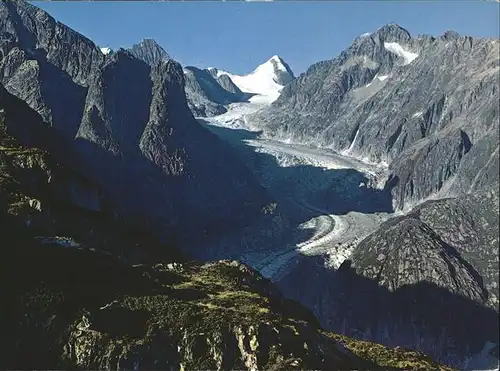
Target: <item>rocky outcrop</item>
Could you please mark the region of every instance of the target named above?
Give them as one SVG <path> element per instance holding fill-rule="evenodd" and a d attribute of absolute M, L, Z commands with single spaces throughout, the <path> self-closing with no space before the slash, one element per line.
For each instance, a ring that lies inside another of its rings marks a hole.
<path fill-rule="evenodd" d="M 346 334 L 353 336 L 355 333 L 373 341 L 379 341 L 387 345 L 397 343 L 432 354 L 436 358 L 462 369 L 467 368 L 468 358 L 474 354 L 479 354 L 487 343 L 498 344 L 498 234 L 492 231 L 498 228 L 498 192 L 464 199 L 454 199 L 431 201 L 422 205 L 409 215 L 389 220 L 376 232 L 361 242 L 355 249 L 350 259 L 340 267 L 337 289 L 344 294 L 345 302 L 335 305 L 337 310 L 329 328 L 337 330 L 343 326 Z M 361 297 L 368 290 L 375 290 L 371 297 L 372 321 L 366 321 L 366 303 Z M 495 358 L 488 360 L 484 357 L 482 367 L 495 367 Z M 354 301 L 352 296 L 346 294 L 348 290 L 356 292 L 360 297 Z M 463 323 L 459 330 L 455 323 Z M 350 320 L 344 317 L 348 312 Z"/>
<path fill-rule="evenodd" d="M 494 39 L 480 39 L 448 33 L 440 37 L 423 36 L 413 37 L 401 27 L 391 24 L 355 39 L 353 44 L 333 60 L 317 63 L 283 89 L 279 99 L 267 110 L 254 117 L 267 136 L 323 146 L 374 162 L 386 162 L 392 175 L 394 205 L 396 209 L 404 209 L 437 192 L 445 196 L 455 195 L 463 191 L 463 182 L 472 183 L 478 171 L 483 174 L 483 181 L 498 157 L 498 139 L 498 120 L 498 101 L 499 41 Z"/>
<path fill-rule="evenodd" d="M 285 86 L 291 82 L 295 79 L 293 72 L 290 67 L 281 57 L 277 56 L 273 56 L 270 60 L 270 62 L 273 66 L 275 76 L 274 81 L 280 85 Z"/>
<path fill-rule="evenodd" d="M 105 55 L 88 39 L 51 18 L 48 14 L 28 3 L 17 1 L 1 1 L 0 10 L 2 38 L 0 45 L 3 57 L 0 62 L 1 82 L 9 93 L 23 100 L 57 133 L 60 146 L 67 146 L 68 152 L 53 150 L 59 161 L 70 164 L 98 184 L 118 213 L 124 217 L 141 219 L 164 237 L 182 239 L 184 234 L 191 238 L 199 232 L 200 239 L 204 231 L 216 235 L 234 227 L 245 226 L 262 215 L 261 210 L 270 200 L 248 169 L 233 155 L 230 147 L 203 128 L 196 122 L 187 105 L 184 88 L 185 80 L 181 66 L 158 51 L 145 52 L 140 58 L 156 60 L 151 66 L 134 56 L 131 51 L 121 50 Z M 152 43 L 148 41 L 141 44 L 149 50 Z M 19 129 L 22 137 L 30 133 Z"/>

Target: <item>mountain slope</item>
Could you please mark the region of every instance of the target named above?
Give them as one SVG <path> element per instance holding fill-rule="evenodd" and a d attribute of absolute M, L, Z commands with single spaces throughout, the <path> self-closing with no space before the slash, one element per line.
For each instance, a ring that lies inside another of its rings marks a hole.
<path fill-rule="evenodd" d="M 122 49 L 106 56 L 91 41 L 55 20 L 39 9 L 22 1 L 1 1 L 0 13 L 3 35 L 0 45 L 4 58 L 0 61 L 1 81 L 7 91 L 27 102 L 32 109 L 39 113 L 45 122 L 59 133 L 64 143 L 76 149 L 72 155 L 61 154 L 60 160 L 78 166 L 108 194 L 118 213 L 124 217 L 142 219 L 144 224 L 170 238 L 187 238 L 218 235 L 231 228 L 246 226 L 262 214 L 262 209 L 270 200 L 248 169 L 233 155 L 230 147 L 198 124 L 187 107 L 184 89 L 184 76 L 181 66 L 173 60 L 159 61 L 151 66 Z M 188 233 L 185 225 L 191 226 Z"/>
<path fill-rule="evenodd" d="M 423 352 L 448 365 L 464 370 L 476 370 L 497 369 L 499 361 L 497 349 L 500 341 L 498 331 L 498 302 L 499 298 L 498 275 L 499 213 L 498 188 L 464 198 L 454 198 L 428 201 L 409 213 L 386 221 L 377 230 L 357 244 L 350 255 L 336 271 L 324 256 L 300 260 L 291 273 L 278 283 L 283 293 L 309 307 L 328 330 L 355 338 L 380 343 L 386 346 L 399 346 Z M 332 259 L 337 246 L 331 246 Z"/>
<path fill-rule="evenodd" d="M 304 259 L 279 283 L 284 293 L 300 301 L 311 309 L 328 329 L 355 337 L 391 345 L 399 344 L 426 352 L 436 358 L 462 369 L 479 369 L 498 367 L 498 354 L 487 355 L 491 346 L 498 350 L 498 266 L 499 102 L 499 40 L 469 38 L 449 31 L 439 38 L 428 36 L 411 37 L 402 27 L 392 24 L 360 37 L 334 60 L 317 63 L 282 90 L 279 98 L 268 108 L 247 119 L 254 127 L 263 129 L 266 137 L 332 148 L 340 153 L 387 166 L 389 177 L 383 191 L 390 191 L 398 217 L 389 220 L 355 246 L 349 259 L 336 272 L 325 257 Z M 324 189 L 319 199 L 334 210 L 344 205 L 351 211 L 357 206 Z M 335 260 L 338 246 L 330 246 L 330 259 Z"/>
<path fill-rule="evenodd" d="M 11 131 L 18 134 L 27 129 L 48 146 L 54 129 L 41 125 L 41 117 L 32 111 L 26 103 L 9 93 L 0 84 L 0 221 L 3 227 L 0 290 L 3 302 L 0 308 L 0 367 L 16 369 L 75 369 L 143 368 L 178 369 L 371 369 L 402 369 L 407 365 L 446 370 L 423 355 L 407 351 L 388 349 L 342 337 L 352 352 L 336 340 L 336 335 L 324 332 L 310 313 L 297 303 L 283 298 L 270 282 L 244 265 L 232 260 L 205 264 L 187 261 L 170 246 L 163 245 L 133 224 L 126 224 L 108 209 L 100 187 L 73 169 L 56 161 L 50 151 L 17 140 Z M 153 256 L 150 249 L 145 260 L 136 252 L 156 244 L 159 255 Z"/>
<path fill-rule="evenodd" d="M 403 209 L 439 191 L 446 195 L 459 193 L 464 182 L 472 182 L 469 174 L 482 167 L 487 175 L 487 168 L 498 156 L 498 100 L 499 40 L 466 37 L 450 32 L 438 38 L 427 36 L 411 37 L 407 31 L 391 23 L 370 34 L 361 36 L 335 59 L 315 64 L 283 90 L 279 99 L 268 109 L 254 117 L 268 136 L 329 147 L 369 161 L 387 163 L 393 178 L 391 184 L 396 209 Z"/>
<path fill-rule="evenodd" d="M 432 354 L 435 358 L 462 369 L 494 368 L 498 363 L 498 356 L 483 357 L 476 366 L 467 360 L 472 355 L 477 355 L 490 344 L 498 344 L 498 262 L 498 191 L 492 190 L 464 199 L 449 199 L 426 202 L 408 215 L 392 219 L 383 224 L 380 229 L 362 241 L 354 250 L 349 260 L 341 266 L 337 289 L 344 293 L 348 291 L 365 292 L 369 287 L 361 277 L 389 291 L 392 295 L 375 295 L 370 298 L 379 308 L 374 315 L 372 306 L 372 321 L 365 321 L 367 303 L 364 299 L 336 304 L 335 315 L 329 315 L 330 329 L 337 330 L 348 322 L 346 334 L 352 336 L 356 333 L 369 333 L 368 339 L 390 345 L 396 343 Z M 348 273 L 348 267 L 353 270 L 353 274 Z M 457 329 L 456 323 L 462 323 Z"/>

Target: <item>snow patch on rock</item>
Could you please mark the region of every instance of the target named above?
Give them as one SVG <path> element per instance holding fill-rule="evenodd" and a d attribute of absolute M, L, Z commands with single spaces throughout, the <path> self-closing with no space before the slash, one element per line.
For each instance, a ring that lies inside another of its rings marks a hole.
<path fill-rule="evenodd" d="M 374 82 L 376 78 L 377 79 L 380 81 L 385 81 L 388 77 L 389 79 L 389 75 L 384 75 L 380 76 L 376 75 L 372 81 L 366 85 L 364 86 L 367 87 L 371 86 L 373 82 Z"/>
<path fill-rule="evenodd" d="M 100 49 L 100 50 L 102 54 L 107 55 L 111 53 L 112 51 L 112 49 L 108 47 L 103 47 L 101 48 Z"/>
<path fill-rule="evenodd" d="M 418 54 L 405 50 L 399 43 L 393 42 L 389 43 L 385 42 L 384 47 L 389 51 L 395 54 L 404 59 L 404 65 L 408 65 L 409 64 L 418 57 Z"/>

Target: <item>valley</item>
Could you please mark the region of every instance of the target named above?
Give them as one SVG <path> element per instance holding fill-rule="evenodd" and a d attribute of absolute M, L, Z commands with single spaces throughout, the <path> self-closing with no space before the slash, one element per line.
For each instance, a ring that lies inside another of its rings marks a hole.
<path fill-rule="evenodd" d="M 0 219 L 5 230 L 2 289 L 7 305 L 0 311 L 0 367 L 8 369 L 237 369 L 255 370 L 310 369 L 498 369 L 499 329 L 499 93 L 499 38 L 463 36 L 450 30 L 439 36 L 413 35 L 394 22 L 348 39 L 337 57 L 315 62 L 297 76 L 283 58 L 276 54 L 250 71 L 242 55 L 236 52 L 212 61 L 218 67 L 202 67 L 206 52 L 178 39 L 196 58 L 182 58 L 162 40 L 149 38 L 134 44 L 142 30 L 122 44 L 96 43 L 25 0 L 0 0 Z M 216 56 L 228 48 L 216 40 L 207 44 Z"/>
<path fill-rule="evenodd" d="M 296 227 L 293 239 L 294 243 L 288 246 L 277 246 L 270 251 L 246 252 L 237 258 L 248 264 L 276 282 L 282 280 L 292 268 L 291 263 L 297 264 L 297 259 L 315 255 L 328 256 L 331 266 L 336 269 L 349 255 L 356 243 L 373 231 L 385 220 L 392 216 L 390 212 L 365 213 L 354 211 L 343 213 L 325 209 L 321 204 L 315 204 L 312 200 L 318 191 L 329 187 L 336 177 L 331 175 L 335 170 L 346 169 L 354 170 L 353 174 L 359 174 L 371 180 L 371 184 L 355 183 L 356 179 L 342 179 L 346 185 L 346 193 L 349 193 L 349 186 L 383 188 L 387 173 L 386 166 L 366 163 L 354 158 L 321 148 L 315 148 L 310 146 L 279 141 L 258 136 L 247 139 L 240 132 L 256 132 L 248 116 L 267 106 L 253 102 L 232 104 L 226 113 L 216 117 L 198 119 L 221 138 L 228 141 L 241 151 L 253 151 L 252 156 L 271 155 L 280 167 L 308 166 L 317 169 L 312 173 L 313 179 L 305 179 L 299 174 L 287 181 L 300 183 L 306 180 L 307 184 L 301 184 L 283 199 L 283 188 L 278 169 L 271 166 L 263 167 L 259 173 L 260 180 L 279 201 L 289 205 L 287 218 L 296 219 L 299 215 L 305 220 Z M 216 128 L 230 129 L 222 131 Z M 304 230 L 310 232 L 305 235 Z"/>

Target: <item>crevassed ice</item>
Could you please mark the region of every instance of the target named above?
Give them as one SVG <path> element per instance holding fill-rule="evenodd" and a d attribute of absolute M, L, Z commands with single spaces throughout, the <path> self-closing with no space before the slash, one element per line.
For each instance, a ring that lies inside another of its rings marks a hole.
<path fill-rule="evenodd" d="M 418 54 L 403 49 L 403 48 L 400 44 L 393 42 L 389 43 L 385 42 L 384 47 L 389 51 L 396 54 L 404 59 L 404 65 L 410 64 L 410 63 L 418 57 Z"/>

